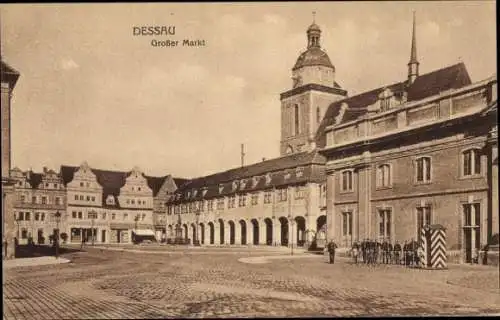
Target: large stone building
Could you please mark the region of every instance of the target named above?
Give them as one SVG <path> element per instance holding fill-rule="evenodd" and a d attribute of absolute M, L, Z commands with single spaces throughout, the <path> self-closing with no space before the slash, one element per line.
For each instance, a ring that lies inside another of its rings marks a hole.
<path fill-rule="evenodd" d="M 14 215 L 16 223 L 16 236 L 19 240 L 19 244 L 26 244 L 29 238 L 33 239 L 34 243 L 39 244 L 45 244 L 49 242 L 49 236 L 54 234 L 55 229 L 61 229 L 57 222 L 57 213 L 61 214 L 61 219 L 60 223 L 64 224 L 64 220 L 66 207 L 66 192 L 65 187 L 59 174 L 52 170 L 44 168 L 42 173 L 36 173 L 31 170 L 24 172 L 16 167 L 11 172 L 11 176 L 15 183 Z"/>
<path fill-rule="evenodd" d="M 20 74 L 2 60 L 0 60 L 1 65 L 0 70 L 1 94 L 1 133 L 2 191 L 2 258 L 11 258 L 15 257 L 15 246 L 14 242 L 16 227 L 14 217 L 11 213 L 13 212 L 14 198 L 14 182 L 10 179 L 11 157 L 11 105 L 12 95 Z"/>
<path fill-rule="evenodd" d="M 168 201 L 167 236 L 174 237 L 179 229 L 183 237 L 209 244 L 252 244 L 289 245 L 320 238 L 325 228 L 329 237 L 345 248 L 366 238 L 401 242 L 419 238 L 421 227 L 427 224 L 442 224 L 447 230 L 447 249 L 462 261 L 470 261 L 472 249 L 491 242 L 498 229 L 498 179 L 496 103 L 497 83 L 496 76 L 473 84 L 464 64 L 460 63 L 420 75 L 414 19 L 407 79 L 350 97 L 336 82 L 334 66 L 320 44 L 321 29 L 314 23 L 307 29 L 307 50 L 301 53 L 292 70 L 293 87 L 281 95 L 281 127 L 280 158 L 192 180 L 181 186 Z"/>
<path fill-rule="evenodd" d="M 420 75 L 416 52 L 416 40 L 414 35 L 408 70 L 408 78 L 404 81 L 394 83 L 332 103 L 329 108 L 317 134 L 317 141 L 320 153 L 326 157 L 328 230 L 328 237 L 345 247 L 365 238 L 403 242 L 412 239 L 419 239 L 421 228 L 427 224 L 442 224 L 447 230 L 447 249 L 460 260 L 470 262 L 474 247 L 478 250 L 492 239 L 498 233 L 497 86 L 496 76 L 472 84 L 463 62 L 425 74 Z"/>

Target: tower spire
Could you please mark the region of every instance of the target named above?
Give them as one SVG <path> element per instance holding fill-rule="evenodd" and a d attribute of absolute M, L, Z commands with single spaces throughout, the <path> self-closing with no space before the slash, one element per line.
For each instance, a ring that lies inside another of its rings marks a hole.
<path fill-rule="evenodd" d="M 408 64 L 408 78 L 409 84 L 413 83 L 416 78 L 418 77 L 419 73 L 419 63 L 417 59 L 417 53 L 416 32 L 416 14 L 414 10 L 413 12 L 413 19 L 412 40 L 411 47 L 410 60 Z"/>
<path fill-rule="evenodd" d="M 321 30 L 317 24 L 315 22 L 316 11 L 313 11 L 313 21 L 312 23 L 307 30 L 308 44 L 308 49 L 312 47 L 320 47 L 320 40 Z"/>

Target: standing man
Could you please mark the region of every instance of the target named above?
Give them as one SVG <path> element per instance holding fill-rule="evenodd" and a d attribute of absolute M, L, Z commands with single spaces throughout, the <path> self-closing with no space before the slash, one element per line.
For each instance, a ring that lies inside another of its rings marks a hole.
<path fill-rule="evenodd" d="M 354 259 L 354 263 L 357 264 L 358 257 L 359 251 L 359 246 L 357 242 L 354 242 L 352 249 L 353 259 Z"/>
<path fill-rule="evenodd" d="M 394 246 L 394 255 L 393 260 L 394 258 L 394 263 L 399 265 L 400 264 L 400 260 L 401 250 L 402 250 L 401 246 L 397 240 Z"/>
<path fill-rule="evenodd" d="M 387 253 L 388 245 L 387 241 L 384 239 L 381 245 L 382 263 L 385 264 L 386 264 L 386 262 L 388 255 Z"/>
<path fill-rule="evenodd" d="M 364 240 L 361 243 L 361 251 L 363 262 L 364 263 L 366 264 L 367 263 L 367 259 L 366 255 L 367 247 L 366 248 L 367 244 L 366 239 L 362 239 Z"/>
<path fill-rule="evenodd" d="M 328 243 L 328 247 L 327 247 L 329 254 L 329 262 L 330 264 L 334 264 L 335 256 L 335 251 L 337 247 L 337 246 L 333 240 L 332 240 Z"/>

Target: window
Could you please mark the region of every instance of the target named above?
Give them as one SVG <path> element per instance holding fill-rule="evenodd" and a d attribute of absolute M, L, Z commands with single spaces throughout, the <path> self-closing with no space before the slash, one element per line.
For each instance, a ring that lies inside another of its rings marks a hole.
<path fill-rule="evenodd" d="M 61 198 L 57 197 L 55 199 L 55 204 L 57 205 L 61 205 Z"/>
<path fill-rule="evenodd" d="M 41 213 L 37 212 L 35 214 L 35 220 L 38 221 L 40 220 L 40 214 Z"/>
<path fill-rule="evenodd" d="M 80 195 L 79 200 L 83 201 L 84 200 L 84 196 L 82 195 Z"/>
<path fill-rule="evenodd" d="M 45 183 L 45 187 L 48 188 L 49 187 L 49 183 Z"/>
<path fill-rule="evenodd" d="M 431 180 L 431 159 L 428 157 L 423 157 L 416 160 L 416 181 L 419 182 L 430 182 Z"/>
<path fill-rule="evenodd" d="M 245 207 L 246 205 L 246 195 L 242 194 L 244 195 L 239 195 L 239 207 Z"/>
<path fill-rule="evenodd" d="M 79 196 L 77 195 L 74 196 L 75 200 L 79 200 Z"/>
<path fill-rule="evenodd" d="M 91 199 L 94 203 L 95 201 L 95 196 L 92 196 Z"/>
<path fill-rule="evenodd" d="M 44 195 L 41 199 L 42 200 L 42 204 L 47 204 L 47 199 Z"/>
<path fill-rule="evenodd" d="M 383 209 L 379 210 L 379 237 L 380 241 L 385 240 L 391 240 L 391 210 L 389 209 Z"/>
<path fill-rule="evenodd" d="M 84 183 L 82 182 L 80 182 L 80 187 L 84 187 Z"/>
<path fill-rule="evenodd" d="M 304 197 L 305 190 L 304 186 L 296 186 L 295 189 L 295 199 L 303 199 Z"/>
<path fill-rule="evenodd" d="M 133 198 L 131 201 L 131 204 L 135 205 L 133 204 L 135 204 L 135 200 Z"/>
<path fill-rule="evenodd" d="M 86 184 L 87 189 L 89 186 L 90 188 L 90 183 L 88 181 Z"/>
<path fill-rule="evenodd" d="M 111 218 L 113 220 L 117 219 L 116 218 L 116 214 L 114 213 L 112 213 Z"/>
<path fill-rule="evenodd" d="M 188 206 L 188 213 L 192 213 L 193 207 L 193 203 L 189 203 Z"/>
<path fill-rule="evenodd" d="M 340 175 L 342 176 L 341 187 L 341 191 L 352 191 L 353 189 L 353 172 L 351 171 L 345 171 Z"/>
<path fill-rule="evenodd" d="M 83 215 L 82 212 L 78 212 L 78 219 L 83 219 Z"/>
<path fill-rule="evenodd" d="M 271 203 L 272 194 L 271 191 L 266 191 L 264 194 L 264 203 L 267 204 Z"/>
<path fill-rule="evenodd" d="M 389 164 L 383 164 L 379 166 L 378 165 L 376 173 L 377 175 L 376 179 L 377 187 L 387 187 L 391 186 L 392 183 L 391 178 L 392 180 L 391 173 L 391 168 Z"/>
<path fill-rule="evenodd" d="M 25 212 L 25 215 L 24 220 L 26 221 L 30 221 L 31 219 L 30 212 Z"/>
<path fill-rule="evenodd" d="M 390 109 L 390 98 L 383 98 L 380 100 L 381 106 L 381 112 L 386 111 Z"/>
<path fill-rule="evenodd" d="M 256 205 L 258 204 L 259 194 L 257 193 L 253 193 L 251 196 L 251 203 L 252 205 Z"/>
<path fill-rule="evenodd" d="M 128 219 L 128 215 L 126 212 L 123 217 L 123 220 L 127 220 Z"/>
<path fill-rule="evenodd" d="M 45 213 L 41 213 L 40 215 L 40 219 L 41 221 L 45 221 Z"/>
<path fill-rule="evenodd" d="M 106 218 L 106 213 L 102 213 L 102 219 L 105 220 Z"/>
<path fill-rule="evenodd" d="M 138 191 L 141 191 L 141 187 L 138 187 Z"/>
<path fill-rule="evenodd" d="M 234 208 L 235 206 L 235 196 L 233 195 L 234 196 L 230 196 L 228 202 L 228 208 L 231 209 L 229 208 Z"/>
<path fill-rule="evenodd" d="M 475 203 L 471 204 L 465 204 L 463 205 L 464 217 L 464 227 L 475 227 L 480 225 L 480 203 Z"/>
<path fill-rule="evenodd" d="M 299 117 L 299 107 L 296 103 L 294 106 L 294 135 L 298 135 L 300 132 L 300 131 L 299 124 L 300 126 Z"/>
<path fill-rule="evenodd" d="M 281 201 L 286 201 L 287 199 L 287 190 L 288 192 L 287 188 L 280 188 L 282 189 L 277 189 L 278 196 L 278 200 Z"/>
<path fill-rule="evenodd" d="M 72 218 L 75 219 L 77 218 L 77 213 L 78 212 L 74 211 L 72 213 Z"/>
<path fill-rule="evenodd" d="M 142 221 L 144 221 L 146 217 L 146 214 L 142 214 Z"/>
<path fill-rule="evenodd" d="M 58 184 L 56 183 L 54 183 L 54 188 L 57 189 L 58 188 Z"/>
<path fill-rule="evenodd" d="M 90 196 L 86 196 L 86 201 L 90 201 Z"/>
<path fill-rule="evenodd" d="M 32 204 L 36 204 L 37 203 L 37 199 L 36 196 L 33 196 L 32 199 Z"/>
<path fill-rule="evenodd" d="M 320 198 L 325 198 L 327 193 L 326 192 L 326 184 L 322 184 L 319 186 Z"/>
<path fill-rule="evenodd" d="M 463 157 L 463 175 L 466 176 L 474 175 L 482 173 L 481 172 L 481 158 L 480 151 L 476 149 L 466 150 L 462 155 Z"/>
<path fill-rule="evenodd" d="M 21 231 L 21 239 L 27 239 L 28 237 L 28 232 L 26 228 L 22 228 Z"/>
<path fill-rule="evenodd" d="M 342 215 L 342 226 L 343 224 L 342 231 L 342 235 L 345 236 L 351 236 L 352 234 L 352 212 L 343 212 Z"/>
<path fill-rule="evenodd" d="M 225 204 L 225 199 L 223 198 L 219 198 L 217 201 L 217 209 L 220 210 L 224 210 Z"/>
<path fill-rule="evenodd" d="M 417 239 L 419 243 L 421 239 L 421 229 L 426 225 L 430 225 L 432 222 L 432 214 L 431 207 L 429 206 L 425 206 L 421 207 L 417 207 Z"/>
<path fill-rule="evenodd" d="M 20 198 L 21 203 L 25 203 L 26 200 L 26 196 L 25 195 L 21 195 Z"/>

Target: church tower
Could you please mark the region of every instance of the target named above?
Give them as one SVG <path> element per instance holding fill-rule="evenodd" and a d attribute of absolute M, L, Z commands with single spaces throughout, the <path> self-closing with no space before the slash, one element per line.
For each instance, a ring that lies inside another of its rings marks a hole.
<path fill-rule="evenodd" d="M 292 70 L 292 89 L 281 94 L 281 131 L 280 152 L 281 156 L 304 151 L 310 151 L 316 148 L 314 139 L 319 126 L 329 105 L 333 102 L 345 97 L 348 93 L 335 82 L 335 69 L 327 54 L 321 47 L 321 30 L 314 20 L 307 30 L 307 49 L 300 54 Z"/>

